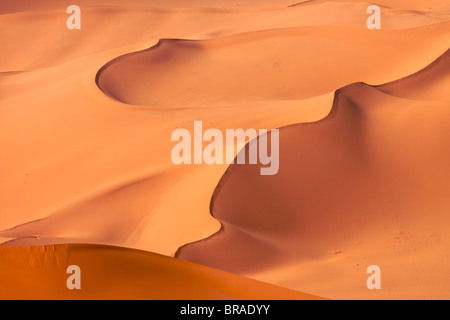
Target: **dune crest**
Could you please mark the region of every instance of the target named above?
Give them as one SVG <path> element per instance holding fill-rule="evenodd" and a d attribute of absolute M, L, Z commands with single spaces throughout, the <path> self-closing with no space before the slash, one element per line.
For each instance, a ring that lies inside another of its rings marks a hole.
<path fill-rule="evenodd" d="M 450 48 L 440 57 L 426 68 L 416 73 L 405 78 L 393 82 L 378 86 L 377 89 L 389 94 L 408 99 L 421 100 L 450 101 Z"/>

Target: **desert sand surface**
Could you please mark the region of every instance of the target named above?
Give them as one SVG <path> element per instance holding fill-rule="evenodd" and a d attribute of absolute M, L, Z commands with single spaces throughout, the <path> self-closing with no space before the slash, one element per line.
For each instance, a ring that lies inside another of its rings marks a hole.
<path fill-rule="evenodd" d="M 317 300 L 321 298 L 257 281 L 166 256 L 143 251 L 109 246 L 70 244 L 27 247 L 0 247 L 2 262 L 0 269 L 1 286 L 0 291 L 0 299 L 127 299 L 186 300 L 193 299 L 246 300 L 250 299 Z M 68 290 L 64 285 L 68 277 L 66 270 L 73 262 L 81 268 L 81 290 Z"/>
<path fill-rule="evenodd" d="M 448 79 L 450 72 L 450 50 L 425 70 L 405 79 L 381 86 L 384 93 L 364 83 L 355 83 L 337 91 L 331 113 L 321 121 L 305 125 L 301 124 L 284 127 L 280 132 L 280 159 L 287 159 L 277 175 L 263 178 L 256 167 L 231 166 L 224 175 L 213 196 L 211 206 L 213 216 L 223 224 L 222 230 L 210 238 L 182 248 L 178 254 L 182 258 L 240 274 L 247 274 L 266 280 L 274 277 L 285 285 L 295 287 L 294 283 L 311 283 L 315 287 L 327 284 L 327 290 L 333 290 L 330 284 L 335 282 L 344 298 L 369 298 L 378 296 L 367 290 L 357 290 L 363 283 L 365 272 L 364 266 L 375 264 L 386 270 L 382 298 L 444 298 L 450 291 L 450 276 L 446 271 L 450 266 L 448 226 L 450 222 L 448 195 L 450 173 L 447 169 L 450 158 L 450 152 L 442 148 L 450 143 L 447 120 L 450 115 L 448 91 L 441 87 L 441 78 Z M 427 87 L 406 103 L 392 94 L 402 96 L 402 92 L 412 92 L 410 86 L 428 78 Z M 309 269 L 313 262 L 327 269 Z M 439 273 L 440 283 L 429 279 Z M 413 290 L 417 287 L 423 288 L 421 293 Z M 342 279 L 355 280 L 343 284 Z M 439 261 L 431 267 L 430 261 Z"/>
<path fill-rule="evenodd" d="M 52 0 L 40 1 L 21 0 L 0 3 L 0 41 L 0 151 L 4 156 L 0 161 L 0 242 L 25 256 L 30 249 L 38 257 L 42 245 L 77 244 L 72 255 L 93 266 L 104 263 L 92 255 L 93 250 L 106 261 L 134 256 L 129 263 L 130 269 L 164 265 L 181 273 L 186 269 L 205 270 L 201 266 L 158 255 L 174 256 L 200 264 L 331 299 L 352 298 L 450 298 L 449 257 L 449 199 L 448 141 L 449 75 L 450 5 L 447 0 L 417 1 L 376 0 L 382 9 L 382 30 L 367 30 L 366 25 L 368 1 L 234 1 L 82 0 L 74 2 Z M 258 166 L 196 165 L 175 166 L 171 161 L 171 132 L 180 127 L 192 130 L 194 120 L 202 120 L 204 129 L 249 128 L 280 129 L 280 172 L 272 177 L 258 176 Z M 365 285 L 365 266 L 379 264 L 383 271 L 383 290 L 369 291 Z M 68 30 L 66 8 L 73 3 L 82 7 L 82 30 Z M 225 273 L 213 270 L 205 284 L 217 290 L 213 298 L 238 294 L 219 287 Z M 50 271 L 26 269 L 32 282 L 41 271 L 50 281 Z M 138 297 L 157 297 L 141 288 Z M 131 279 L 122 273 L 125 282 L 136 286 L 136 278 Z M 192 291 L 192 298 L 208 298 L 200 292 Z M 83 297 L 96 298 L 97 288 Z M 55 297 L 56 292 L 47 291 L 41 297 Z M 235 276 L 233 281 L 247 283 L 246 278 Z M 119 297 L 120 291 L 111 290 L 110 298 Z M 265 297 L 274 298 L 270 289 Z"/>

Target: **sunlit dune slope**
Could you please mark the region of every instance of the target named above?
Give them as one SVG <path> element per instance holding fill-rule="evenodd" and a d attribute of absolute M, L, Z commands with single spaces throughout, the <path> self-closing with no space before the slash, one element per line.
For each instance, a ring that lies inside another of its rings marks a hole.
<path fill-rule="evenodd" d="M 450 50 L 449 50 L 439 59 L 438 59 L 426 68 L 413 75 L 407 77 L 407 78 L 382 85 L 377 87 L 377 89 L 389 94 L 407 99 L 441 101 L 450 101 Z"/>
<path fill-rule="evenodd" d="M 74 245 L 55 245 L 32 247 L 10 247 L 0 246 L 0 299 L 6 299 L 320 299 L 314 296 L 268 284 L 172 258 L 142 251 L 106 246 L 72 244 Z M 69 290 L 66 285 L 67 278 L 72 274 L 65 273 L 69 265 L 78 265 L 81 270 L 81 290 Z"/>
<path fill-rule="evenodd" d="M 293 28 L 249 33 L 203 41 L 163 40 L 151 49 L 120 57 L 107 65 L 100 71 L 97 81 L 103 92 L 120 101 L 128 104 L 170 107 L 180 107 L 210 105 L 218 102 L 223 103 L 276 100 L 298 100 L 324 94 L 352 82 L 361 81 L 378 84 L 397 79 L 417 71 L 418 63 L 425 61 L 424 67 L 432 61 L 429 57 L 433 53 L 435 58 L 445 50 L 450 38 L 450 21 L 409 30 L 372 32 L 371 30 L 358 30 L 336 27 Z"/>

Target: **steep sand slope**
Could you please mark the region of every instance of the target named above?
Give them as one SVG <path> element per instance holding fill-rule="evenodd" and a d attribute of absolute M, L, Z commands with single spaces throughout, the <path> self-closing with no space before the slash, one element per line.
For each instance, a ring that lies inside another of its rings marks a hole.
<path fill-rule="evenodd" d="M 450 202 L 447 195 L 450 188 L 449 152 L 450 134 L 447 123 L 450 116 L 449 102 L 408 100 L 391 96 L 363 83 L 355 83 L 337 91 L 332 111 L 325 119 L 313 124 L 288 126 L 280 130 L 280 172 L 274 176 L 259 176 L 259 169 L 251 166 L 230 166 L 215 190 L 211 205 L 212 213 L 223 225 L 220 232 L 206 240 L 185 246 L 179 252 L 177 256 L 194 262 L 276 283 L 325 295 L 331 298 L 450 298 L 450 277 L 447 271 L 450 266 L 449 246 Z M 428 100 L 437 100 L 448 96 L 448 87 L 441 86 L 442 81 L 426 82 L 430 79 L 442 80 L 450 75 L 450 50 L 425 70 L 405 79 L 381 86 L 385 92 L 411 92 L 418 83 L 424 83 L 426 88 L 419 96 Z M 385 270 L 382 291 L 374 293 L 365 288 L 365 268 L 373 263 Z"/>
<path fill-rule="evenodd" d="M 408 99 L 432 101 L 450 101 L 450 49 L 445 54 L 426 68 L 417 73 L 406 78 L 379 86 L 376 88 L 379 90 L 392 95 Z"/>
<path fill-rule="evenodd" d="M 33 247 L 10 247 L 0 246 L 0 252 L 2 259 L 0 266 L 0 299 L 177 299 L 321 299 L 318 297 L 264 283 L 235 275 L 152 253 L 115 247 L 92 245 L 56 245 Z M 81 270 L 81 290 L 69 290 L 66 286 L 67 279 L 70 275 L 65 272 L 70 265 L 78 265 Z"/>

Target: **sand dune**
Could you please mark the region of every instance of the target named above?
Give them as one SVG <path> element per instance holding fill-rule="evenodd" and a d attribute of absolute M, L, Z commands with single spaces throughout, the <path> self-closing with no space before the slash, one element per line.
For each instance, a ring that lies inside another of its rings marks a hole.
<path fill-rule="evenodd" d="M 264 283 L 164 256 L 147 252 L 122 248 L 93 245 L 76 245 L 56 245 L 36 247 L 0 247 L 3 262 L 0 266 L 0 299 L 7 299 L 176 299 L 271 299 L 302 299 L 315 300 L 321 298 Z M 71 275 L 66 273 L 67 267 L 75 264 L 81 268 L 81 290 L 69 290 L 66 286 L 66 280 Z"/>
<path fill-rule="evenodd" d="M 149 50 L 121 57 L 107 65 L 98 76 L 98 83 L 104 92 L 122 102 L 129 104 L 168 107 L 211 105 L 218 102 L 238 102 L 274 100 L 299 100 L 327 93 L 346 84 L 359 80 L 376 84 L 396 79 L 416 71 L 417 65 L 405 63 L 404 53 L 408 52 L 408 61 L 428 61 L 431 52 L 439 54 L 446 50 L 450 34 L 450 23 L 446 22 L 413 30 L 384 33 L 374 33 L 369 30 L 352 30 L 337 28 L 317 28 L 285 29 L 259 32 L 203 41 L 162 40 Z M 417 37 L 426 39 L 427 44 L 416 41 Z M 326 70 L 331 76 L 324 79 L 322 73 Z M 323 47 L 325 37 L 330 46 Z M 319 55 L 322 59 L 315 59 L 311 54 Z M 347 51 L 349 42 L 353 51 Z M 437 27 L 443 32 L 436 33 Z"/>
<path fill-rule="evenodd" d="M 371 297 L 386 298 L 411 297 L 429 297 L 448 298 L 450 279 L 444 270 L 450 266 L 447 250 L 450 240 L 446 231 L 450 218 L 446 192 L 450 190 L 448 165 L 450 154 L 445 147 L 450 141 L 450 132 L 446 123 L 450 113 L 448 102 L 430 102 L 400 99 L 383 93 L 375 88 L 362 83 L 356 83 L 337 90 L 332 111 L 324 120 L 308 125 L 293 125 L 280 129 L 280 159 L 285 159 L 277 176 L 261 177 L 257 168 L 246 166 L 231 166 L 220 181 L 212 199 L 212 215 L 222 223 L 222 231 L 206 240 L 182 247 L 177 256 L 194 262 L 237 273 L 251 275 L 269 282 L 274 269 L 296 265 L 296 270 L 279 277 L 284 285 L 299 288 L 285 279 L 293 279 L 300 286 L 306 278 L 314 277 L 316 287 L 334 276 L 333 284 L 313 292 L 341 298 Z M 402 288 L 386 289 L 375 297 L 353 279 L 363 279 L 366 266 L 376 264 L 390 268 L 386 283 L 407 279 Z M 380 86 L 386 90 L 402 88 L 406 92 L 412 92 L 417 82 L 426 82 L 432 71 L 436 79 L 442 79 L 449 76 L 448 52 L 424 71 L 394 83 Z M 314 271 L 308 269 L 316 262 L 318 266 L 323 261 L 327 261 L 327 269 Z M 400 254 L 402 258 L 402 264 L 392 265 Z M 439 265 L 430 265 L 425 262 L 437 260 Z M 420 285 L 422 292 L 411 289 Z M 347 288 L 338 294 L 339 286 Z M 444 97 L 445 90 L 435 97 Z M 423 271 L 423 263 L 427 264 L 427 270 Z"/>
<path fill-rule="evenodd" d="M 122 246 L 173 256 L 181 246 L 181 257 L 306 292 L 330 298 L 351 297 L 447 297 L 448 259 L 441 248 L 448 247 L 445 193 L 448 180 L 445 119 L 448 105 L 448 54 L 436 61 L 448 48 L 450 37 L 450 8 L 446 0 L 378 0 L 382 8 L 382 30 L 366 30 L 368 1 L 237 1 L 81 0 L 76 2 L 82 9 L 82 30 L 70 31 L 65 26 L 67 2 L 56 0 L 19 0 L 0 3 L 0 42 L 0 151 L 3 156 L 0 162 L 0 242 L 8 246 L 35 246 L 74 243 Z M 203 120 L 204 130 L 211 128 L 281 128 L 281 172 L 275 177 L 256 177 L 257 167 L 216 165 L 176 166 L 170 161 L 172 131 L 179 127 L 191 129 L 194 120 Z M 77 244 L 74 254 L 87 263 L 104 266 L 91 252 L 97 250 L 104 261 L 138 256 L 135 266 L 176 265 L 174 273 L 187 271 L 193 265 L 147 253 Z M 379 293 L 366 292 L 363 266 L 369 258 L 386 272 L 386 289 Z M 210 297 L 243 297 L 208 280 L 202 284 L 221 293 Z M 2 276 L 18 277 L 15 259 Z M 45 259 L 41 249 L 31 249 L 30 260 Z M 30 271 L 30 277 L 51 277 L 47 271 Z M 185 284 L 194 297 L 206 297 Z M 130 275 L 130 286 L 140 288 L 137 280 Z M 212 278 L 223 279 L 223 272 L 213 272 Z M 140 289 L 138 297 L 155 297 Z M 5 253 L 23 249 L 0 247 Z M 87 297 L 97 297 L 105 292 L 90 292 Z M 214 204 L 213 218 L 210 214 L 211 196 Z M 50 290 L 41 297 L 55 297 Z M 235 258 L 232 262 L 222 259 L 227 256 Z M 224 250 L 223 258 L 214 248 Z M 0 255 L 1 267 L 6 255 Z M 202 242 L 183 246 L 208 237 Z"/>

